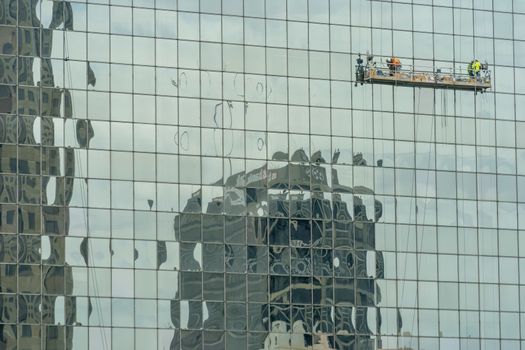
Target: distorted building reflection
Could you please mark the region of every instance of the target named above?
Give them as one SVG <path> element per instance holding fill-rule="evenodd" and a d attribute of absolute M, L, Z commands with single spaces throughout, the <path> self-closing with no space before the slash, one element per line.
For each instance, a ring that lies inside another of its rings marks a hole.
<path fill-rule="evenodd" d="M 225 347 L 224 334 L 206 332 L 208 339 L 191 330 L 225 330 L 228 337 L 238 336 L 239 345 L 247 341 L 248 349 L 374 349 L 380 346 L 381 313 L 377 305 L 382 296 L 375 280 L 384 278 L 382 253 L 375 250 L 375 223 L 382 215 L 382 204 L 373 199 L 373 191 L 363 187 L 350 188 L 339 183 L 337 170 L 329 168 L 319 152 L 312 164 L 303 150 L 297 150 L 286 165 L 271 169 L 266 165 L 247 173 L 238 173 L 225 180 L 224 196 L 218 197 L 207 203 L 202 203 L 202 191 L 195 192 L 181 213 L 174 219 L 176 238 L 180 242 L 181 276 L 181 291 L 172 302 L 171 315 L 174 324 L 182 329 L 180 339 L 177 331 L 171 346 L 176 349 L 200 349 L 201 345 Z M 220 288 L 217 298 L 206 292 L 209 286 Z M 235 339 L 229 339 L 228 344 L 235 343 Z M 234 187 L 244 183 L 247 187 Z M 332 158 L 337 161 L 338 153 Z"/>
<path fill-rule="evenodd" d="M 73 291 L 73 280 L 70 268 L 65 263 L 65 241 L 69 228 L 69 205 L 73 190 L 73 177 L 75 173 L 75 156 L 72 148 L 62 148 L 55 144 L 55 127 L 53 118 L 71 118 L 73 113 L 71 97 L 69 91 L 60 87 L 63 82 L 56 82 L 50 57 L 53 44 L 53 29 L 72 21 L 66 2 L 53 2 L 53 16 L 48 29 L 41 25 L 39 2 L 27 0 L 2 0 L 1 24 L 20 24 L 21 28 L 3 26 L 0 30 L 0 47 L 3 54 L 0 58 L 0 164 L 0 233 L 0 274 L 0 305 L 0 349 L 39 349 L 42 343 L 45 349 L 71 349 L 73 336 L 71 327 L 66 328 L 66 324 L 74 324 L 76 316 L 76 303 L 74 297 L 66 297 Z M 87 122 L 78 122 L 76 134 L 80 147 L 86 147 L 93 132 Z"/>

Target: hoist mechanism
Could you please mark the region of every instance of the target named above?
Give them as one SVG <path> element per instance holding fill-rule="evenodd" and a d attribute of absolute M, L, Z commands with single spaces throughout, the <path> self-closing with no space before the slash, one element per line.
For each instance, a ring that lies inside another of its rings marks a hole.
<path fill-rule="evenodd" d="M 387 58 L 384 64 L 382 59 L 379 63 L 375 61 L 374 56 L 367 53 L 366 58 L 366 65 L 360 54 L 357 59 L 356 70 L 356 79 L 355 86 L 366 83 L 391 85 L 398 86 L 407 86 L 462 90 L 471 90 L 477 92 L 483 92 L 491 87 L 491 74 L 487 63 L 481 63 L 477 60 L 470 61 L 465 73 L 458 73 L 453 70 L 439 69 L 424 69 L 421 67 L 406 65 L 402 65 L 400 60 L 396 57 Z"/>

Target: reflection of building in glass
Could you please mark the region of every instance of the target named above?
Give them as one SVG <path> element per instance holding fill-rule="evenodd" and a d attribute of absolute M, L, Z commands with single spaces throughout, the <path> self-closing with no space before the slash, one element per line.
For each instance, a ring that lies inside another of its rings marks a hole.
<path fill-rule="evenodd" d="M 375 349 L 376 335 L 381 326 L 381 316 L 375 300 L 381 296 L 375 280 L 383 277 L 383 260 L 380 252 L 375 251 L 374 223 L 382 216 L 382 204 L 373 200 L 368 209 L 375 218 L 369 218 L 363 197 L 357 193 L 374 194 L 367 188 L 354 189 L 339 185 L 337 170 L 333 169 L 329 186 L 326 168 L 320 161 L 309 165 L 307 155 L 298 150 L 299 161 L 270 170 L 265 166 L 246 174 L 236 174 L 227 179 L 224 196 L 215 198 L 210 203 L 202 203 L 201 192 L 196 192 L 188 201 L 181 215 L 175 217 L 176 236 L 180 243 L 182 292 L 172 304 L 172 319 L 183 329 L 213 329 L 224 322 L 240 332 L 247 329 L 254 331 L 248 342 L 250 348 L 257 349 L 323 349 L 349 349 L 357 346 L 361 349 Z M 211 285 L 221 286 L 226 284 L 226 293 L 235 296 L 224 304 L 202 296 L 202 301 L 191 301 L 191 296 L 201 295 L 201 289 Z M 199 343 L 193 336 L 182 340 L 182 349 L 193 348 Z M 229 212 L 248 213 L 247 219 L 243 216 L 212 216 L 224 214 L 226 206 Z M 202 249 L 202 261 L 197 261 L 195 251 Z M 209 222 L 201 222 L 201 205 L 206 207 L 202 211 Z M 206 273 L 208 271 L 225 271 L 227 275 Z M 200 270 L 204 270 L 203 284 L 200 283 Z M 184 323 L 180 323 L 182 317 L 189 317 Z M 233 187 L 244 183 L 247 187 Z M 249 246 L 240 245 L 247 240 Z M 248 272 L 248 282 L 243 276 Z"/>
<path fill-rule="evenodd" d="M 525 70 L 525 1 L 424 0 L 412 1 L 329 0 L 88 0 L 1 0 L 0 5 L 0 349 L 151 350 L 298 350 L 520 349 L 523 343 L 522 282 L 525 218 L 525 144 L 519 137 L 525 129 L 525 88 L 520 83 Z M 494 63 L 492 87 L 483 92 L 373 83 L 355 87 L 353 61 L 368 50 L 381 58 L 396 56 L 403 65 L 464 73 L 470 60 Z"/>
<path fill-rule="evenodd" d="M 73 288 L 73 280 L 70 269 L 65 263 L 65 242 L 69 226 L 69 204 L 73 189 L 73 178 L 75 171 L 75 157 L 72 149 L 59 148 L 55 143 L 55 128 L 53 117 L 70 118 L 72 109 L 69 91 L 56 87 L 62 83 L 55 83 L 50 57 L 52 44 L 52 28 L 64 24 L 62 10 L 67 7 L 66 3 L 54 2 L 53 19 L 49 29 L 44 29 L 39 20 L 39 7 L 37 2 L 25 0 L 21 1 L 2 1 L 2 24 L 15 24 L 18 17 L 20 28 L 3 26 L 0 30 L 0 44 L 2 55 L 0 59 L 0 150 L 0 233 L 0 259 L 4 264 L 0 265 L 0 292 L 5 294 L 0 295 L 0 349 L 38 349 L 41 343 L 47 349 L 63 349 L 72 347 L 72 328 L 66 328 L 65 324 L 74 324 L 76 316 L 76 300 L 71 295 Z M 87 137 L 81 136 L 87 124 L 77 123 L 79 143 L 85 145 Z"/>

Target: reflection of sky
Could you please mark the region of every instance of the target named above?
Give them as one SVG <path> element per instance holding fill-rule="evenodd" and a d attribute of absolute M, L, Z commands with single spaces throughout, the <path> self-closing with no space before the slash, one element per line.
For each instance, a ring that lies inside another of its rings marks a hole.
<path fill-rule="evenodd" d="M 52 10 L 54 2 L 55 1 L 47 1 L 39 0 L 36 5 L 36 9 L 41 9 L 40 10 L 40 14 L 38 10 L 37 11 L 36 13 L 39 18 L 41 23 L 44 28 L 49 28 L 50 23 L 51 23 L 53 11 Z"/>

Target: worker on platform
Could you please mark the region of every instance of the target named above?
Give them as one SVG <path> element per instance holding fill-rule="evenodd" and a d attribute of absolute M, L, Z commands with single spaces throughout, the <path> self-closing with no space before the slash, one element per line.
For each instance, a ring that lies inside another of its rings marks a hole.
<path fill-rule="evenodd" d="M 469 76 L 473 78 L 476 77 L 478 80 L 480 77 L 480 73 L 482 66 L 481 62 L 479 60 L 475 59 L 469 63 L 468 70 L 468 72 Z"/>
<path fill-rule="evenodd" d="M 401 63 L 400 59 L 395 56 L 390 57 L 392 58 L 386 60 L 388 67 L 390 71 L 390 76 L 391 76 L 395 75 L 393 74 L 400 71 L 401 67 Z"/>
<path fill-rule="evenodd" d="M 357 86 L 358 82 L 360 82 L 362 86 L 364 81 L 365 75 L 365 69 L 363 63 L 364 62 L 361 56 L 361 54 L 359 54 L 357 59 L 356 61 L 357 65 L 356 74 L 356 79 L 355 86 Z"/>
<path fill-rule="evenodd" d="M 362 59 L 361 54 L 359 54 L 357 60 L 356 59 L 357 64 L 359 67 L 363 66 L 363 64 L 364 60 Z"/>

